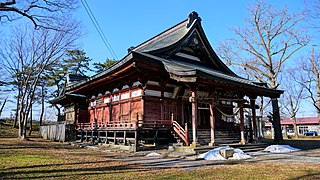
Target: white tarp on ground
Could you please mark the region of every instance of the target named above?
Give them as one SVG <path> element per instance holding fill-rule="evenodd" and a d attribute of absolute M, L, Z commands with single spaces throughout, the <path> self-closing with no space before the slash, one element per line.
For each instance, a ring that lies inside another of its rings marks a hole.
<path fill-rule="evenodd" d="M 229 159 L 233 159 L 237 160 L 246 159 L 253 158 L 249 155 L 248 155 L 245 153 L 240 149 L 236 148 L 235 150 L 234 148 L 234 152 L 233 157 L 229 158 Z"/>
<path fill-rule="evenodd" d="M 198 158 L 202 158 L 206 160 L 226 160 L 222 155 L 221 157 L 220 150 L 230 149 L 233 149 L 232 147 L 227 146 L 223 146 L 211 150 L 198 156 Z M 240 149 L 234 149 L 233 157 L 229 158 L 230 159 L 237 159 L 235 160 L 246 159 L 250 158 L 252 157 L 246 154 Z"/>
<path fill-rule="evenodd" d="M 271 145 L 264 149 L 264 151 L 265 151 L 273 153 L 287 153 L 296 151 L 300 151 L 301 149 L 290 147 L 292 146 L 286 145 Z"/>
<path fill-rule="evenodd" d="M 161 154 L 154 152 L 152 152 L 148 154 L 147 153 L 146 157 L 160 157 L 163 155 L 159 155 Z"/>
<path fill-rule="evenodd" d="M 85 148 L 92 149 L 100 149 L 96 146 L 85 146 Z"/>

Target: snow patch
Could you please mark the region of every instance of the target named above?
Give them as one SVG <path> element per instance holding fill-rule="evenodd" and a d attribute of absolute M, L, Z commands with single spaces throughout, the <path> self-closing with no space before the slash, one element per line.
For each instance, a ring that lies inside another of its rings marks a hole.
<path fill-rule="evenodd" d="M 252 158 L 251 156 L 245 153 L 240 149 L 236 148 L 235 150 L 234 148 L 234 152 L 233 157 L 229 158 L 230 159 L 239 160 L 243 159 L 247 159 Z"/>
<path fill-rule="evenodd" d="M 231 159 L 238 160 L 242 159 L 246 159 L 251 158 L 251 156 L 246 154 L 240 149 L 235 149 L 231 147 L 227 146 L 223 146 L 211 150 L 198 156 L 198 158 L 204 159 L 207 160 L 227 160 L 220 154 L 220 150 L 233 149 L 234 149 L 234 152 L 233 157 L 228 158 Z"/>
<path fill-rule="evenodd" d="M 91 149 L 98 149 L 98 147 L 96 146 L 86 146 L 86 148 Z"/>
<path fill-rule="evenodd" d="M 300 151 L 301 149 L 290 147 L 292 146 L 286 145 L 271 145 L 264 149 L 264 151 L 267 151 L 273 153 L 287 153 L 296 151 Z"/>
<path fill-rule="evenodd" d="M 159 155 L 161 154 L 154 152 L 152 152 L 148 154 L 147 153 L 146 157 L 160 157 L 163 155 Z"/>

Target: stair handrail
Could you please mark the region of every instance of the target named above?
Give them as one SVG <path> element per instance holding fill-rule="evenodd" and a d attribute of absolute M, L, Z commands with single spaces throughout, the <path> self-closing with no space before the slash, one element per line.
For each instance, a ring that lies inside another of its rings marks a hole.
<path fill-rule="evenodd" d="M 173 114 L 171 116 L 171 120 L 174 132 L 184 141 L 187 146 L 189 145 L 189 139 L 188 134 L 189 134 L 188 130 L 187 123 L 185 123 L 185 128 L 184 128 L 176 121 L 174 121 Z"/>

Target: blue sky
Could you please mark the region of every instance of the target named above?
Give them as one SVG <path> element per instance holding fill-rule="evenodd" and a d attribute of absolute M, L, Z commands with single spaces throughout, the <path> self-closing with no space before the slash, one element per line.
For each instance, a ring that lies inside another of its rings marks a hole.
<path fill-rule="evenodd" d="M 127 49 L 131 46 L 135 46 L 165 30 L 187 18 L 190 12 L 196 11 L 202 19 L 202 25 L 209 40 L 213 48 L 216 49 L 220 41 L 234 36 L 228 29 L 231 27 L 244 25 L 245 19 L 249 17 L 247 9 L 249 4 L 255 3 L 255 0 L 199 0 L 195 1 L 187 0 L 161 0 L 156 1 L 144 0 L 131 1 L 117 0 L 98 0 L 92 1 L 86 0 L 91 9 L 118 58 L 120 59 L 126 55 Z M 93 59 L 93 62 L 102 62 L 107 58 L 113 58 L 105 46 L 94 26 L 82 5 L 80 0 L 80 7 L 75 14 L 75 18 L 81 22 L 84 35 L 78 42 L 79 48 L 84 50 L 87 54 L 87 56 Z M 286 4 L 291 12 L 301 11 L 304 6 L 303 0 L 268 0 L 269 3 L 279 8 L 283 8 Z M 311 116 L 315 113 L 308 108 L 299 114 L 301 116 Z M 4 112 L 8 116 L 11 108 L 7 107 Z"/>
<path fill-rule="evenodd" d="M 127 53 L 127 49 L 131 46 L 135 46 L 187 18 L 190 12 L 195 11 L 199 14 L 202 19 L 202 25 L 210 42 L 214 49 L 218 46 L 219 42 L 225 39 L 233 36 L 228 29 L 231 27 L 243 25 L 245 19 L 248 15 L 247 8 L 248 4 L 256 2 L 253 0 L 225 0 L 221 1 L 213 0 L 210 1 L 202 0 L 193 1 L 189 0 L 166 0 L 158 1 L 142 0 L 138 1 L 108 0 L 98 0 L 92 1 L 86 0 L 90 7 L 118 58 L 122 58 Z M 80 8 L 76 14 L 76 18 L 81 21 L 85 32 L 84 36 L 80 41 L 80 46 L 87 54 L 91 58 L 96 62 L 103 61 L 107 58 L 113 58 L 110 54 L 100 38 L 84 8 L 80 2 Z M 279 7 L 287 6 L 292 11 L 299 11 L 303 6 L 303 0 L 271 0 L 267 2 Z"/>
<path fill-rule="evenodd" d="M 172 0 L 152 1 L 148 0 L 132 1 L 98 0 L 92 1 L 86 0 L 105 34 L 117 57 L 120 59 L 126 55 L 127 49 L 131 46 L 135 46 L 152 37 L 172 26 L 187 18 L 190 12 L 196 11 L 202 19 L 202 25 L 209 40 L 213 48 L 216 49 L 220 41 L 234 36 L 230 31 L 230 27 L 240 26 L 244 25 L 245 19 L 249 17 L 248 10 L 248 5 L 257 2 L 254 0 L 225 0 L 221 1 L 213 0 L 199 0 L 195 1 L 187 0 Z M 76 18 L 81 21 L 86 34 L 80 41 L 80 46 L 94 62 L 101 62 L 108 58 L 113 58 L 104 45 L 85 10 L 81 4 L 80 8 L 76 14 Z M 304 7 L 304 0 L 270 0 L 266 1 L 279 9 L 287 6 L 290 12 L 294 13 L 301 11 Z M 300 112 L 298 116 L 313 116 L 315 114 L 311 105 L 307 103 L 304 108 Z M 305 52 L 299 52 L 302 54 L 308 51 L 305 47 Z"/>

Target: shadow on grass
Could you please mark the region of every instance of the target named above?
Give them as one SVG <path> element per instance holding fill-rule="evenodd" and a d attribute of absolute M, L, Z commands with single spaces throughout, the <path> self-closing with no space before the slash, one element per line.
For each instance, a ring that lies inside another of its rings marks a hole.
<path fill-rule="evenodd" d="M 307 179 L 320 179 L 320 173 L 311 173 L 297 177 L 294 178 L 290 178 L 290 180 L 294 180 Z"/>
<path fill-rule="evenodd" d="M 21 177 L 23 179 L 27 178 L 25 177 L 32 178 L 36 178 L 55 177 L 64 177 L 68 176 L 71 177 L 77 175 L 84 175 L 105 174 L 111 174 L 128 172 L 133 171 L 145 171 L 148 169 L 144 169 L 136 165 L 130 164 L 113 166 L 91 167 L 76 167 L 72 168 L 68 167 L 67 163 L 62 165 L 67 167 L 64 168 L 46 169 L 37 170 L 33 169 L 27 170 L 23 169 L 15 171 L 5 172 L 0 172 L 0 177 L 5 178 L 13 178 L 17 179 Z M 48 168 L 51 166 L 47 164 Z M 80 163 L 78 164 L 82 164 L 84 163 Z"/>
<path fill-rule="evenodd" d="M 102 163 L 115 162 L 112 160 L 107 160 L 103 161 L 86 161 L 82 162 L 66 163 L 50 164 L 37 165 L 23 166 L 10 168 L 6 168 L 6 170 L 10 170 L 15 169 L 13 170 L 22 169 L 27 169 L 38 168 L 45 167 L 62 166 L 78 165 L 91 164 L 97 164 Z"/>

